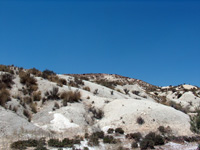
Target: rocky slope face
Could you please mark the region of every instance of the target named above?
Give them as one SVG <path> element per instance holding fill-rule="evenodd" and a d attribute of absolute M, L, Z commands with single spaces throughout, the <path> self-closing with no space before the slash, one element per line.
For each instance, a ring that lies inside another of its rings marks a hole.
<path fill-rule="evenodd" d="M 72 74 L 64 75 L 56 74 L 52 71 L 46 70 L 41 72 L 36 69 L 25 69 L 12 66 L 6 66 L 0 65 L 0 111 L 0 137 L 12 141 L 22 139 L 37 137 L 64 137 L 84 136 L 86 132 L 90 134 L 97 131 L 103 131 L 106 133 L 109 128 L 122 128 L 126 134 L 140 132 L 143 136 L 152 131 L 156 133 L 161 132 L 157 129 L 162 126 L 166 129 L 169 135 L 182 136 L 192 136 L 195 134 L 191 131 L 190 116 L 196 115 L 200 103 L 200 88 L 196 86 L 186 85 L 163 87 L 158 87 L 142 81 L 117 75 L 101 74 L 84 74 L 80 75 Z"/>

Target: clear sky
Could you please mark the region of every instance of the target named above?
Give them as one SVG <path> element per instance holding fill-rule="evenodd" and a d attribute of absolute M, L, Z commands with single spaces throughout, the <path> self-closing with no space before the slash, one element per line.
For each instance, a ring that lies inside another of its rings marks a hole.
<path fill-rule="evenodd" d="M 139 0 L 135 1 L 127 0 L 78 0 L 69 1 L 65 0 L 0 0 L 0 64 L 9 65 L 13 64 L 16 66 L 27 68 L 36 68 L 40 70 L 49 69 L 59 73 L 108 73 L 121 75 L 140 79 L 152 84 L 161 86 L 170 85 L 176 85 L 186 83 L 200 86 L 200 1 L 188 0 L 167 0 L 163 1 L 159 0 Z"/>

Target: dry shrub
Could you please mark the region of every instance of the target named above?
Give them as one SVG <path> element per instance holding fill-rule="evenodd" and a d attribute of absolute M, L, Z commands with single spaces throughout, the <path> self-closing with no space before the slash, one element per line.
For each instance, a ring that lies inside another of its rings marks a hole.
<path fill-rule="evenodd" d="M 30 95 L 34 90 L 35 92 L 38 88 L 36 80 L 34 77 L 30 76 L 30 73 L 27 73 L 23 71 L 21 71 L 19 72 L 20 82 L 25 85 L 26 85 L 27 89 Z"/>
<path fill-rule="evenodd" d="M 116 91 L 121 93 L 123 92 L 119 89 L 116 90 Z"/>
<path fill-rule="evenodd" d="M 35 78 L 30 76 L 30 73 L 27 73 L 23 71 L 20 71 L 19 73 L 20 81 L 22 84 L 27 85 L 36 84 L 36 82 Z"/>
<path fill-rule="evenodd" d="M 11 88 L 12 88 L 12 84 L 14 84 L 13 79 L 14 78 L 13 75 L 9 74 L 5 74 L 1 75 L 1 76 L 0 80 L 1 78 L 0 82 L 1 86 L 0 87 Z"/>
<path fill-rule="evenodd" d="M 44 79 L 48 79 L 50 76 L 55 75 L 55 72 L 54 72 L 50 70 L 47 69 L 42 72 L 42 76 Z"/>
<path fill-rule="evenodd" d="M 74 82 L 79 85 L 84 85 L 84 83 L 80 78 L 79 80 L 76 76 L 74 79 Z"/>
<path fill-rule="evenodd" d="M 82 89 L 90 92 L 90 87 L 87 86 Z"/>
<path fill-rule="evenodd" d="M 29 73 L 34 75 L 40 77 L 42 76 L 42 72 L 36 69 L 37 68 L 31 68 L 33 69 L 29 69 L 28 72 Z"/>
<path fill-rule="evenodd" d="M 32 104 L 33 101 L 31 97 L 29 96 L 27 96 L 23 98 L 24 103 L 28 104 Z"/>
<path fill-rule="evenodd" d="M 10 92 L 6 89 L 4 88 L 0 90 L 0 105 L 3 107 L 5 107 L 6 102 L 11 100 L 10 96 Z"/>
<path fill-rule="evenodd" d="M 28 110 L 24 109 L 23 113 L 25 117 L 26 116 L 27 117 L 29 122 L 31 121 L 32 116 L 30 112 Z"/>
<path fill-rule="evenodd" d="M 62 84 L 63 85 L 67 85 L 67 81 L 65 79 L 61 78 L 59 78 L 58 83 Z"/>
<path fill-rule="evenodd" d="M 47 99 L 56 100 L 58 100 L 60 98 L 59 95 L 58 91 L 59 93 L 59 88 L 55 87 L 53 87 L 51 91 L 47 91 L 45 94 L 46 97 L 47 95 Z"/>
<path fill-rule="evenodd" d="M 42 76 L 43 78 L 49 80 L 49 81 L 57 83 L 57 85 L 62 87 L 63 85 L 67 85 L 67 81 L 65 79 L 61 78 L 60 78 L 55 74 L 57 73 L 53 73 L 55 72 L 49 70 L 45 70 L 44 72 L 43 70 Z"/>
<path fill-rule="evenodd" d="M 33 113 L 37 113 L 37 105 L 34 103 L 33 102 L 30 106 L 31 110 Z"/>
<path fill-rule="evenodd" d="M 57 110 L 58 109 L 60 108 L 59 104 L 56 102 L 55 101 L 54 106 Z"/>
<path fill-rule="evenodd" d="M 40 101 L 41 99 L 41 92 L 40 91 L 38 92 L 34 92 L 33 95 L 33 100 L 36 101 Z"/>
<path fill-rule="evenodd" d="M 13 108 L 14 113 L 15 112 L 19 111 L 18 110 L 18 109 L 15 105 Z"/>
<path fill-rule="evenodd" d="M 74 91 L 69 91 L 67 92 L 63 92 L 61 95 L 62 100 L 63 98 L 63 104 L 67 104 L 68 102 L 73 103 L 74 102 L 78 102 L 79 101 L 81 97 L 81 93 L 78 91 L 72 92 Z"/>
<path fill-rule="evenodd" d="M 13 71 L 11 66 L 0 65 L 0 71 L 7 72 L 13 74 L 14 74 L 14 71 Z"/>

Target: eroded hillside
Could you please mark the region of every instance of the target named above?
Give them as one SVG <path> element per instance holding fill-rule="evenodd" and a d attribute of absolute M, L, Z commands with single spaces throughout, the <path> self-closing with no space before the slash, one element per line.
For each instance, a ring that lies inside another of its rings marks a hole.
<path fill-rule="evenodd" d="M 10 144 L 18 140 L 37 139 L 41 142 L 40 138 L 45 138 L 47 145 L 43 144 L 38 144 L 44 148 L 53 149 L 53 147 L 74 147 L 81 149 L 87 148 L 92 149 L 116 149 L 120 147 L 129 148 L 139 147 L 138 149 L 152 148 L 172 140 L 199 141 L 198 135 L 200 127 L 198 121 L 199 117 L 200 87 L 189 85 L 185 85 L 162 87 L 155 86 L 140 80 L 125 77 L 117 75 L 101 74 L 81 74 L 83 75 L 72 74 L 60 75 L 48 70 L 42 72 L 36 69 L 25 69 L 12 66 L 6 66 L 0 65 L 0 122 L 0 127 L 1 147 L 7 149 L 16 148 L 20 145 L 25 147 L 34 146 L 22 141 L 21 144 L 15 142 L 10 148 Z M 64 140 L 59 142 L 57 139 Z"/>

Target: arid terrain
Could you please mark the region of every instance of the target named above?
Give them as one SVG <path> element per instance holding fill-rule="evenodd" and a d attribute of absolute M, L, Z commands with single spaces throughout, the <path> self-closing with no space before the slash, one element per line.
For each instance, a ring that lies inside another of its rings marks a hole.
<path fill-rule="evenodd" d="M 25 69 L 13 66 L 8 66 L 0 65 L 0 145 L 2 150 L 17 149 L 26 149 L 43 150 L 48 149 L 52 150 L 63 149 L 105 150 L 109 149 L 113 150 L 134 149 L 142 149 L 155 148 L 159 150 L 181 150 L 192 150 L 198 147 L 200 123 L 200 115 L 199 111 L 200 101 L 200 88 L 196 86 L 185 84 L 174 86 L 158 87 L 140 80 L 113 74 L 57 74 L 49 70 L 40 71 L 36 69 Z"/>

